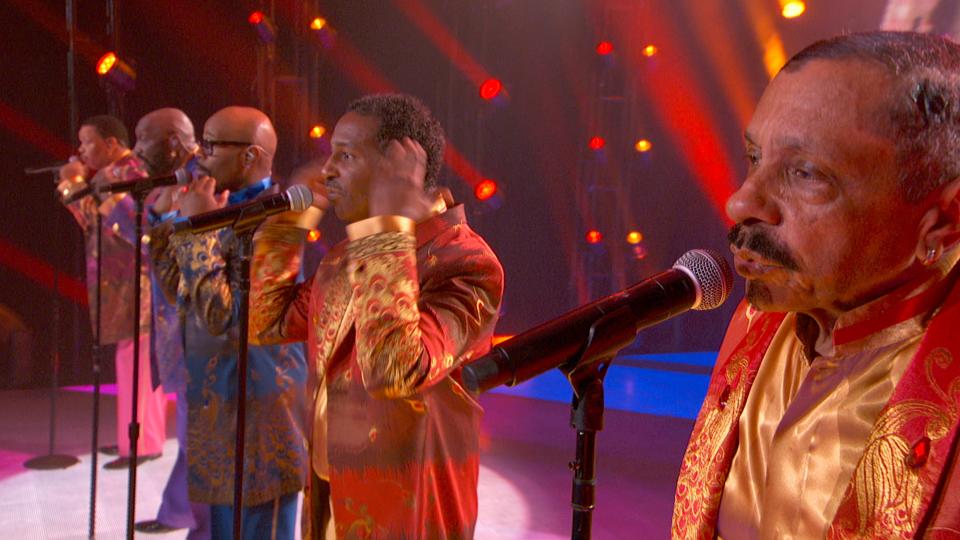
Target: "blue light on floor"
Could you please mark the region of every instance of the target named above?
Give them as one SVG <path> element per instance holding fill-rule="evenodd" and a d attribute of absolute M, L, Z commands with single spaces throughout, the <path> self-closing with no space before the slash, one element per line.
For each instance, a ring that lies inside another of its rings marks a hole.
<path fill-rule="evenodd" d="M 714 364 L 716 352 L 688 353 L 624 356 L 621 360 L 627 363 L 641 361 L 645 367 L 635 367 L 628 365 L 619 365 L 620 357 L 611 365 L 604 380 L 605 406 L 610 409 L 687 419 L 695 419 L 707 390 L 709 376 L 705 371 Z M 490 391 L 500 394 L 565 403 L 570 403 L 572 392 L 571 386 L 559 370 L 552 370 L 514 387 L 499 387 Z M 702 373 L 692 373 L 668 369 L 669 365 L 680 365 L 704 368 Z M 666 368 L 656 369 L 657 363 L 662 363 Z"/>

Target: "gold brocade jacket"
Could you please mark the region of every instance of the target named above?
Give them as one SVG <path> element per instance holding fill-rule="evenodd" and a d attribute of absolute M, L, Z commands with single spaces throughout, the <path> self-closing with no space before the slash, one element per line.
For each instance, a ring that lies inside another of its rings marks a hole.
<path fill-rule="evenodd" d="M 155 275 L 164 294 L 177 305 L 186 372 L 188 492 L 191 502 L 220 505 L 233 505 L 234 467 L 237 410 L 239 307 L 236 301 L 239 266 L 239 240 L 229 227 L 201 234 L 170 234 L 172 230 L 168 221 L 152 230 L 151 252 Z M 255 506 L 302 489 L 308 461 L 303 418 L 305 402 L 306 367 L 302 344 L 250 346 L 248 357 L 244 463 L 244 505 Z M 243 202 L 263 193 L 263 185 L 256 185 L 231 194 L 231 204 Z"/>
<path fill-rule="evenodd" d="M 135 203 L 128 194 L 109 196 L 99 205 L 85 204 L 78 200 L 66 206 L 83 230 L 86 256 L 86 279 L 91 323 L 96 333 L 97 257 L 96 211 L 102 215 L 101 232 L 102 251 L 100 288 L 102 313 L 100 343 L 109 344 L 133 337 L 133 315 L 135 224 Z M 148 176 L 141 161 L 131 153 L 96 173 L 95 178 L 107 174 L 116 181 L 134 180 Z M 140 335 L 148 333 L 150 328 L 150 287 L 148 265 L 148 257 L 143 254 L 140 277 L 141 288 L 140 317 Z"/>
<path fill-rule="evenodd" d="M 879 318 L 845 329 L 848 337 L 858 333 L 857 340 L 889 324 L 933 311 L 920 345 L 874 425 L 826 536 L 833 539 L 872 538 L 960 538 L 960 469 L 957 432 L 960 419 L 960 293 L 954 271 L 952 289 L 933 289 L 937 294 L 921 294 L 893 306 Z M 743 303 L 734 315 L 720 351 L 706 397 L 691 436 L 678 478 L 672 528 L 672 538 L 695 539 L 715 539 L 720 501 L 737 446 L 739 421 L 762 360 L 784 319 L 784 313 L 760 313 Z"/>
<path fill-rule="evenodd" d="M 254 260 L 251 327 L 264 342 L 307 340 L 311 385 L 318 422 L 313 425 L 314 470 L 329 479 L 336 534 L 342 538 L 472 538 L 476 519 L 480 408 L 474 397 L 463 390 L 460 377 L 462 364 L 488 351 L 503 291 L 503 273 L 499 262 L 485 242 L 467 226 L 461 205 L 416 225 L 416 235 L 386 231 L 336 245 L 323 260 L 312 279 L 300 285 L 294 283 L 301 253 L 293 229 L 277 225 L 261 229 Z"/>

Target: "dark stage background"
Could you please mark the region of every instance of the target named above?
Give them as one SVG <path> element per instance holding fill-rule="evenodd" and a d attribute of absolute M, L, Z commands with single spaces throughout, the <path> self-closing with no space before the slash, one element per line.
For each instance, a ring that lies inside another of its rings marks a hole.
<path fill-rule="evenodd" d="M 703 246 L 727 254 L 722 202 L 743 174 L 741 132 L 769 77 L 765 62 L 780 49 L 787 57 L 815 39 L 846 31 L 877 29 L 885 6 L 882 0 L 809 1 L 807 14 L 795 20 L 781 19 L 777 0 L 386 0 L 296 1 L 129 0 L 119 2 L 119 53 L 138 69 L 137 87 L 124 98 L 123 119 L 131 130 L 141 115 L 160 106 L 179 106 L 193 119 L 199 136 L 207 116 L 230 104 L 257 105 L 258 38 L 246 17 L 256 8 L 271 13 L 277 30 L 275 76 L 275 118 L 281 142 L 276 173 L 285 177 L 301 162 L 322 152 L 324 141 L 307 139 L 305 128 L 319 122 L 330 131 L 348 102 L 364 93 L 396 89 L 423 98 L 442 122 L 457 153 L 442 179 L 467 206 L 473 224 L 502 259 L 508 286 L 498 334 L 514 334 L 667 267 L 686 250 Z M 64 1 L 7 0 L 4 8 L 0 88 L 0 145 L 7 150 L 0 167 L 5 194 L 0 205 L 0 387 L 47 384 L 52 350 L 59 348 L 64 384 L 89 380 L 91 331 L 84 300 L 81 234 L 66 211 L 54 202 L 50 176 L 25 177 L 23 168 L 63 160 L 71 153 L 76 135 L 69 130 Z M 80 118 L 107 112 L 107 99 L 94 71 L 95 60 L 110 48 L 104 1 L 78 0 L 77 90 Z M 716 349 L 736 299 L 720 310 L 686 315 L 643 333 L 633 347 L 641 353 Z M 337 32 L 331 49 L 291 30 L 315 15 L 321 14 Z M 478 96 L 478 82 L 488 75 L 502 80 L 506 94 L 489 103 Z M 483 177 L 494 178 L 501 190 L 494 201 L 478 202 L 470 185 Z M 323 223 L 324 242 L 342 239 L 342 226 L 329 216 Z M 61 308 L 60 344 L 51 343 L 52 312 L 56 300 Z M 622 237 L 633 228 L 643 233 L 640 255 Z M 583 235 L 593 227 L 605 234 L 602 244 L 588 246 Z M 614 53 L 601 57 L 594 49 L 602 39 L 612 42 Z M 651 151 L 640 154 L 632 146 L 641 136 L 652 143 Z M 586 145 L 595 134 L 605 137 L 606 145 L 596 152 Z M 653 57 L 642 54 L 649 43 L 658 47 Z"/>

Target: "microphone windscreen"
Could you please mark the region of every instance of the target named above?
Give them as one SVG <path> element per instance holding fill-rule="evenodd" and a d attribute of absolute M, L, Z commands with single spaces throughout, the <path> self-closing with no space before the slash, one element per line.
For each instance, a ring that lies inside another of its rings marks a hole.
<path fill-rule="evenodd" d="M 286 194 L 289 201 L 291 210 L 300 212 L 304 211 L 311 206 L 313 198 L 312 192 L 306 185 L 294 185 L 287 190 Z"/>
<path fill-rule="evenodd" d="M 677 260 L 673 267 L 683 271 L 689 275 L 695 283 L 698 290 L 698 300 L 692 309 L 699 310 L 708 310 L 716 308 L 723 304 L 732 291 L 733 285 L 733 272 L 723 257 L 714 251 L 702 249 L 695 249 L 687 252 Z"/>

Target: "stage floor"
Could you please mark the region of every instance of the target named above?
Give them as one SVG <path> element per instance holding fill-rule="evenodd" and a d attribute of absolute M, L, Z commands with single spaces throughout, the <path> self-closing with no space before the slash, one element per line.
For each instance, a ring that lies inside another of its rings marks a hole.
<path fill-rule="evenodd" d="M 571 524 L 569 463 L 575 455 L 575 434 L 569 426 L 569 389 L 558 387 L 548 392 L 541 387 L 486 394 L 480 398 L 486 411 L 481 442 L 480 505 L 477 539 L 568 539 Z M 4 538 L 31 539 L 79 539 L 87 537 L 90 484 L 90 435 L 92 400 L 89 392 L 59 391 L 56 452 L 77 455 L 81 463 L 60 471 L 36 471 L 23 468 L 23 461 L 47 452 L 48 438 L 49 392 L 42 390 L 0 391 L 0 528 Z M 597 506 L 593 519 L 594 539 L 668 538 L 673 492 L 680 459 L 694 421 L 682 414 L 645 414 L 616 396 L 608 399 L 604 430 L 599 433 Z M 127 471 L 101 471 L 98 476 L 97 539 L 123 539 L 126 521 Z M 176 447 L 172 401 L 168 411 L 168 437 L 163 457 L 138 468 L 137 521 L 155 517 L 160 495 L 173 461 Z M 114 442 L 115 397 L 105 394 L 101 406 L 100 445 Z M 646 369 L 629 369 L 614 384 L 636 389 L 651 378 Z M 162 535 L 137 534 L 137 538 L 176 539 L 185 537 L 184 530 Z M 100 465 L 112 457 L 100 455 Z"/>

